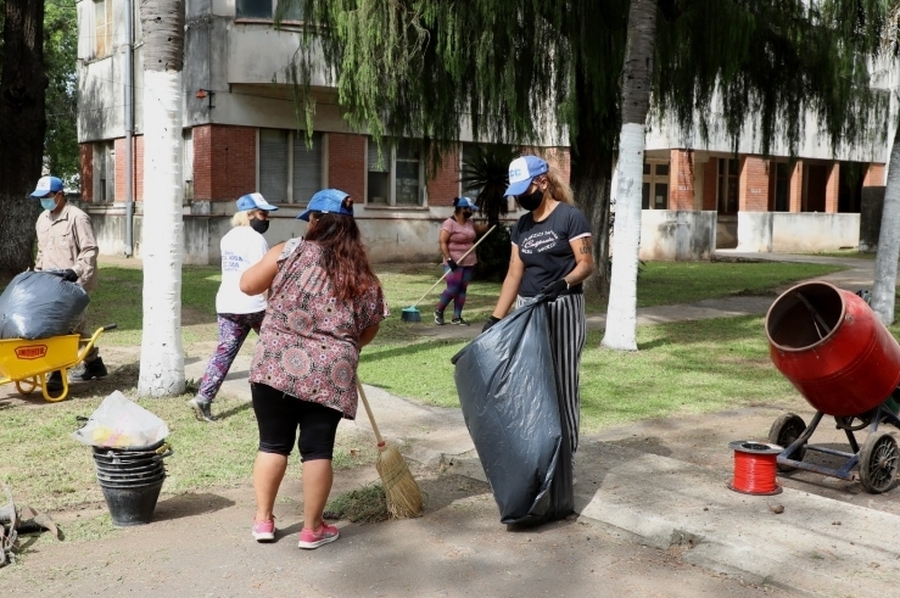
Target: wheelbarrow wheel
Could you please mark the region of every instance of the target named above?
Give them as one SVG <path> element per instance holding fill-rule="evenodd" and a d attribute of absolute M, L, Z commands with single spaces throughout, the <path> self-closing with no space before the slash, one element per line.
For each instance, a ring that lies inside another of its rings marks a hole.
<path fill-rule="evenodd" d="M 15 383 L 16 388 L 19 393 L 25 395 L 31 394 L 38 386 L 38 382 L 36 377 L 32 377 L 21 380 L 17 380 Z"/>
<path fill-rule="evenodd" d="M 791 413 L 785 413 L 778 418 L 771 426 L 768 437 L 768 442 L 778 445 L 786 449 L 798 438 L 801 436 L 806 429 L 806 425 L 803 419 L 798 415 Z M 802 461 L 805 455 L 806 447 L 806 443 L 803 443 L 787 456 L 791 460 Z M 792 470 L 795 468 L 789 465 L 778 464 L 777 469 L 783 471 Z"/>
<path fill-rule="evenodd" d="M 895 481 L 900 461 L 900 454 L 897 443 L 893 436 L 886 432 L 877 432 L 869 435 L 860 451 L 859 462 L 859 471 L 860 481 L 865 490 L 871 493 L 881 493 L 891 488 Z"/>

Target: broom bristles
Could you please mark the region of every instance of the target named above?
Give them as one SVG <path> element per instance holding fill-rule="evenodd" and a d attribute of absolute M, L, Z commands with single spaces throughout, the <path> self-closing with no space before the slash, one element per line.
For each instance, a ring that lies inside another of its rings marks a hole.
<path fill-rule="evenodd" d="M 375 465 L 385 490 L 387 507 L 392 516 L 399 519 L 418 517 L 423 512 L 423 500 L 420 488 L 410 472 L 406 462 L 398 449 L 388 444 L 379 447 L 379 454 Z"/>

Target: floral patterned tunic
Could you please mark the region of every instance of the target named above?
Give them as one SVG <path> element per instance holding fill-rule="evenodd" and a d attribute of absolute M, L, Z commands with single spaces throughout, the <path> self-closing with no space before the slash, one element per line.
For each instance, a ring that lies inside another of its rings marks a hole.
<path fill-rule="evenodd" d="M 318 403 L 342 412 L 345 418 L 354 419 L 358 404 L 356 376 L 360 347 L 359 338 L 364 330 L 378 323 L 389 315 L 381 287 L 377 286 L 349 301 L 341 302 L 334 296 L 332 283 L 322 264 L 322 250 L 315 242 L 293 239 L 287 242 L 278 260 L 278 271 L 271 285 L 266 312 L 252 364 L 249 381 L 264 384 L 297 398 Z"/>

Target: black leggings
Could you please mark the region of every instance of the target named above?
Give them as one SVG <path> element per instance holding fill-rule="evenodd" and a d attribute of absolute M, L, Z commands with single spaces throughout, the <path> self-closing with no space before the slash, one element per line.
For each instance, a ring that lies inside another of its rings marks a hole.
<path fill-rule="evenodd" d="M 296 439 L 302 463 L 309 460 L 332 459 L 337 427 L 344 414 L 339 411 L 314 402 L 305 401 L 277 390 L 264 384 L 251 383 L 252 405 L 257 418 L 259 434 L 259 452 L 290 455 Z M 297 432 L 298 426 L 301 431 L 297 441 Z"/>

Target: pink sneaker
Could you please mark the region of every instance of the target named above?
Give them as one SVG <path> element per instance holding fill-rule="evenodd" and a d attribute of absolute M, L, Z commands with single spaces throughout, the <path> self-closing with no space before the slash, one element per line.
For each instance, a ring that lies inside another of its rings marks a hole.
<path fill-rule="evenodd" d="M 274 519 L 257 522 L 255 520 L 252 531 L 252 535 L 257 542 L 269 542 L 275 540 L 275 528 Z"/>
<path fill-rule="evenodd" d="M 325 544 L 332 542 L 338 539 L 339 535 L 339 531 L 337 527 L 329 525 L 323 521 L 321 526 L 316 532 L 304 527 L 300 533 L 298 547 L 305 549 L 314 549 Z"/>

